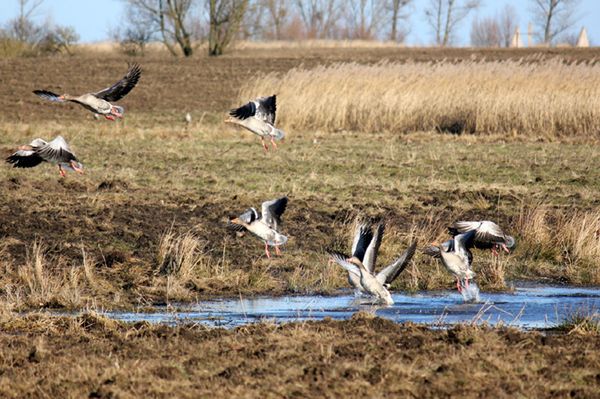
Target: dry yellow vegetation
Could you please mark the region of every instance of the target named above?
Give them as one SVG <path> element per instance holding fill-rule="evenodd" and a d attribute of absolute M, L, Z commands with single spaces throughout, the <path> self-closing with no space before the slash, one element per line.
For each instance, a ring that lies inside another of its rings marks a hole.
<path fill-rule="evenodd" d="M 556 59 L 541 63 L 520 60 L 451 62 L 447 60 L 443 61 L 394 63 L 382 62 L 372 65 L 341 63 L 309 69 L 298 67 L 284 73 L 273 73 L 248 82 L 241 91 L 241 98 L 245 101 L 258 93 L 279 95 L 279 120 L 281 125 L 289 129 L 330 131 L 343 130 L 367 132 L 402 132 L 440 130 L 455 133 L 509 133 L 514 136 L 525 135 L 548 137 L 583 135 L 597 137 L 600 130 L 600 66 L 592 62 L 572 64 Z"/>

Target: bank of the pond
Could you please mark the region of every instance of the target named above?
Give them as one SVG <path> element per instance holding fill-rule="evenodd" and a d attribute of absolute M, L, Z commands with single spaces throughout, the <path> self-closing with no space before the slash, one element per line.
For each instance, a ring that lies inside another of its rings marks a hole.
<path fill-rule="evenodd" d="M 459 325 L 445 330 L 433 329 L 413 324 L 399 324 L 360 312 L 347 321 L 328 319 L 316 322 L 289 323 L 281 325 L 262 323 L 231 329 L 211 328 L 195 325 L 169 326 L 144 322 L 123 323 L 92 314 L 75 317 L 51 317 L 46 314 L 33 314 L 23 317 L 3 315 L 0 325 L 0 397 L 87 397 L 98 398 L 121 397 L 266 397 L 506 397 L 597 397 L 600 390 L 600 334 L 580 329 L 554 333 L 524 332 L 518 330 Z"/>

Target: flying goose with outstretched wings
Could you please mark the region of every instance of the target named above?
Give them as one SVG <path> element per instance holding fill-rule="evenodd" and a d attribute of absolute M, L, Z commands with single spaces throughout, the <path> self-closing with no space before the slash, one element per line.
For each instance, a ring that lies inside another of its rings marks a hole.
<path fill-rule="evenodd" d="M 281 217 L 285 210 L 288 202 L 288 197 L 283 197 L 263 202 L 260 213 L 254 208 L 250 208 L 240 215 L 230 221 L 231 226 L 237 229 L 246 229 L 261 239 L 265 245 L 265 253 L 269 259 L 271 256 L 268 246 L 274 246 L 277 255 L 281 255 L 279 247 L 287 242 L 288 238 L 279 232 L 281 224 Z"/>
<path fill-rule="evenodd" d="M 269 151 L 265 142 L 265 138 L 269 139 L 273 147 L 277 147 L 275 140 L 281 140 L 285 137 L 285 133 L 281 130 L 275 127 L 276 109 L 276 94 L 269 97 L 261 97 L 251 101 L 240 107 L 231 110 L 229 114 L 231 116 L 224 122 L 235 124 L 241 126 L 255 134 L 261 137 L 262 144 L 265 151 Z"/>
<path fill-rule="evenodd" d="M 43 162 L 47 162 L 58 165 L 60 175 L 65 177 L 65 170 L 73 170 L 79 173 L 83 173 L 83 167 L 65 140 L 62 136 L 57 136 L 54 140 L 47 142 L 40 138 L 35 139 L 28 145 L 20 146 L 17 151 L 8 157 L 6 161 L 17 168 L 29 168 L 34 167 Z"/>
<path fill-rule="evenodd" d="M 68 94 L 59 95 L 53 92 L 46 90 L 34 90 L 33 93 L 44 99 L 55 102 L 74 102 L 95 113 L 103 116 L 107 119 L 114 121 L 117 118 L 122 118 L 124 113 L 124 107 L 111 104 L 121 99 L 125 96 L 135 87 L 139 80 L 142 72 L 141 67 L 137 64 L 132 64 L 129 68 L 127 74 L 117 82 L 108 88 L 98 91 L 77 96 L 73 96 Z"/>

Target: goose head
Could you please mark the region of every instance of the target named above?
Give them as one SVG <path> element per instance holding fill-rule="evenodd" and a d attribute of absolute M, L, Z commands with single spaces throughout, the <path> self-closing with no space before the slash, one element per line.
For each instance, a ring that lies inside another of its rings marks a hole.
<path fill-rule="evenodd" d="M 72 161 L 61 163 L 61 166 L 65 169 L 74 171 L 80 174 L 84 174 L 83 167 L 82 163 L 78 161 L 74 160 L 70 160 Z"/>

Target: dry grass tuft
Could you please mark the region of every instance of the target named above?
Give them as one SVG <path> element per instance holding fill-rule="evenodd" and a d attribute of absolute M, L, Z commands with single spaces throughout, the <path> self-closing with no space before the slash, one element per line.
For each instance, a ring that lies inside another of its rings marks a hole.
<path fill-rule="evenodd" d="M 170 228 L 161 238 L 158 250 L 156 272 L 161 275 L 174 276 L 183 281 L 188 281 L 194 276 L 195 272 L 202 260 L 202 244 L 194 234 L 190 232 L 184 234 L 178 235 Z"/>
<path fill-rule="evenodd" d="M 451 62 L 446 61 L 423 63 L 412 62 L 402 63 L 381 62 L 374 65 L 344 63 L 310 69 L 295 68 L 283 74 L 270 74 L 260 79 L 249 80 L 240 93 L 243 100 L 254 97 L 258 93 L 268 94 L 277 93 L 281 100 L 279 107 L 280 123 L 286 128 L 298 130 L 351 131 L 372 132 L 446 131 L 453 133 L 502 133 L 556 137 L 575 134 L 597 136 L 600 131 L 600 65 L 583 63 L 569 65 L 557 59 L 535 64 L 515 60 L 490 62 L 478 61 Z"/>

